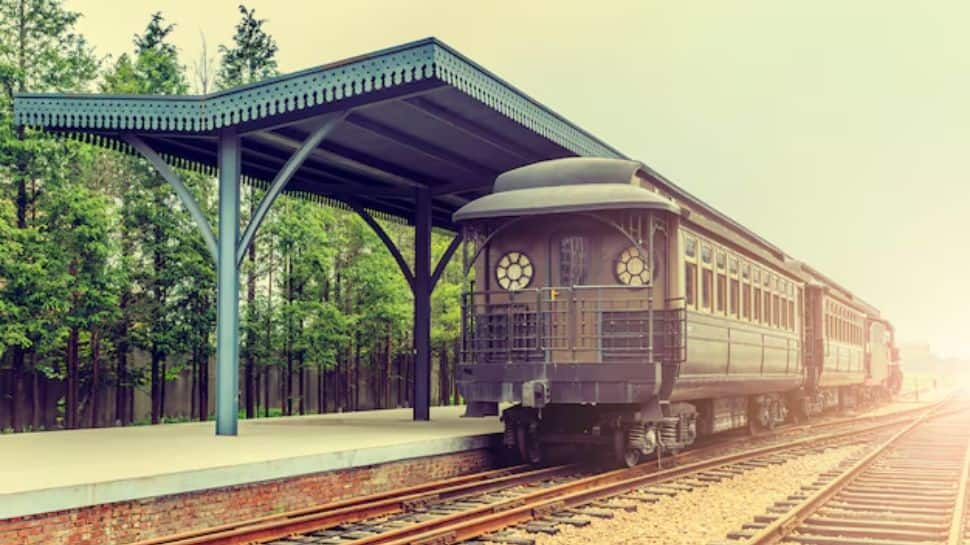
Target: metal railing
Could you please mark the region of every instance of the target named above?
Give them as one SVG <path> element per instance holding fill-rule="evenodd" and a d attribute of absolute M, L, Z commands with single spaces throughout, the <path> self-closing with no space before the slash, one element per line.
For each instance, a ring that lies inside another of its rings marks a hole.
<path fill-rule="evenodd" d="M 682 302 L 673 300 L 651 306 L 650 289 L 643 287 L 611 286 L 576 286 L 523 289 L 514 291 L 473 291 L 462 294 L 463 361 L 474 363 L 538 362 L 609 363 L 648 361 L 652 352 L 653 360 L 671 363 L 681 363 L 686 356 L 685 313 Z"/>

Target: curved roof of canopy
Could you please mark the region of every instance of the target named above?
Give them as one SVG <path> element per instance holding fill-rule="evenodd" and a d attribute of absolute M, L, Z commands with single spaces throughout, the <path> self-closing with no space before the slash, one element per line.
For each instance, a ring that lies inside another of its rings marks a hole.
<path fill-rule="evenodd" d="M 644 209 L 661 210 L 678 213 L 681 208 L 668 198 L 639 186 L 637 173 L 643 171 L 644 165 L 636 161 L 601 158 L 566 158 L 540 162 L 514 169 L 499 176 L 496 180 L 493 193 L 470 202 L 457 211 L 452 218 L 457 222 L 488 218 L 621 209 Z"/>
<path fill-rule="evenodd" d="M 272 180 L 295 150 L 322 124 L 344 114 L 338 125 L 311 154 L 288 183 L 287 192 L 325 196 L 409 220 L 414 215 L 415 191 L 430 191 L 434 225 L 453 230 L 452 213 L 466 203 L 489 192 L 496 175 L 532 162 L 571 156 L 623 157 L 623 154 L 437 39 L 429 38 L 226 90 L 198 96 L 169 96 L 78 94 L 17 94 L 14 103 L 15 123 L 73 135 L 112 147 L 126 149 L 125 135 L 136 135 L 176 166 L 212 172 L 217 163 L 217 139 L 224 130 L 236 131 L 241 137 L 242 174 L 258 185 Z"/>

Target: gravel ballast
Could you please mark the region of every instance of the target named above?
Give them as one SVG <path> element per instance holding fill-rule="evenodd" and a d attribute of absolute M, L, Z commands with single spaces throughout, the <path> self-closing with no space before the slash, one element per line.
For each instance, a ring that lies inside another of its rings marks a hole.
<path fill-rule="evenodd" d="M 841 462 L 865 446 L 856 445 L 829 449 L 821 453 L 807 455 L 781 464 L 752 470 L 709 486 L 681 492 L 674 496 L 664 498 L 653 504 L 643 504 L 635 511 L 613 510 L 613 519 L 595 519 L 586 527 L 561 526 L 558 535 L 533 535 L 537 545 L 605 544 L 609 545 L 696 544 L 704 545 L 711 542 L 724 541 L 727 534 L 738 529 L 757 515 L 765 513 L 772 504 L 798 492 L 801 486 L 812 482 L 820 474 L 835 467 Z"/>

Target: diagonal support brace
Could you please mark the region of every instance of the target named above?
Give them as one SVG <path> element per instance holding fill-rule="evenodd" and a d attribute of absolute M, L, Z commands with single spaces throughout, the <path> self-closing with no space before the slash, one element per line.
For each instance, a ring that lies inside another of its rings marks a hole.
<path fill-rule="evenodd" d="M 218 262 L 218 254 L 216 240 L 208 220 L 202 211 L 197 202 L 184 184 L 180 176 L 166 163 L 164 159 L 143 140 L 138 136 L 131 134 L 126 134 L 121 137 L 151 163 L 158 172 L 174 189 L 177 195 L 197 225 L 214 262 Z"/>
<path fill-rule="evenodd" d="M 286 185 L 311 153 L 315 151 L 318 146 L 349 114 L 351 110 L 345 110 L 336 116 L 329 119 L 317 127 L 303 142 L 299 149 L 290 157 L 276 176 L 254 213 L 241 237 L 236 250 L 236 265 L 241 264 L 247 250 L 271 206 L 282 192 Z"/>
<path fill-rule="evenodd" d="M 349 201 L 345 201 L 365 222 L 377 235 L 396 261 L 410 288 L 413 293 L 415 282 L 414 275 L 409 265 L 394 242 L 380 225 L 367 210 L 355 202 Z"/>
<path fill-rule="evenodd" d="M 437 263 L 431 277 L 431 291 L 433 292 L 443 273 L 455 253 L 460 246 L 463 239 L 461 233 L 457 233 L 452 240 Z"/>

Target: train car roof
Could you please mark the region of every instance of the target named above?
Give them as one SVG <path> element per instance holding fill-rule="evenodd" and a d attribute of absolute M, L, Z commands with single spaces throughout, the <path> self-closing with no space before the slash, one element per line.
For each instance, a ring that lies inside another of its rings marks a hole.
<path fill-rule="evenodd" d="M 670 198 L 640 186 L 638 174 L 643 168 L 642 163 L 626 160 L 575 157 L 539 162 L 511 170 L 497 177 L 493 193 L 470 202 L 454 213 L 453 220 L 457 222 L 489 218 L 631 208 L 662 210 L 680 214 L 680 207 Z"/>
<path fill-rule="evenodd" d="M 648 176 L 649 180 L 662 186 L 676 198 L 690 205 L 687 209 L 694 208 L 705 213 L 703 218 L 688 217 L 689 221 L 696 223 L 706 229 L 722 236 L 727 234 L 711 224 L 719 224 L 724 229 L 735 232 L 740 236 L 760 246 L 765 250 L 773 254 L 788 271 L 801 277 L 806 282 L 813 281 L 839 293 L 843 298 L 859 307 L 869 315 L 880 316 L 877 308 L 857 296 L 845 287 L 804 262 L 797 260 L 777 246 L 750 230 L 720 211 L 702 201 L 644 164 L 642 171 Z"/>
<path fill-rule="evenodd" d="M 814 268 L 794 258 L 772 243 L 693 195 L 640 161 L 598 157 L 568 157 L 537 162 L 507 171 L 496 178 L 492 193 L 470 202 L 454 213 L 454 222 L 501 217 L 626 208 L 658 209 L 683 214 L 687 220 L 715 234 L 742 245 L 745 241 L 759 248 L 762 258 L 773 257 L 781 268 L 807 282 L 815 282 L 827 287 L 871 315 L 879 316 L 878 309 L 856 296 L 849 290 Z M 651 182 L 663 192 L 658 193 L 639 186 L 641 180 Z"/>

